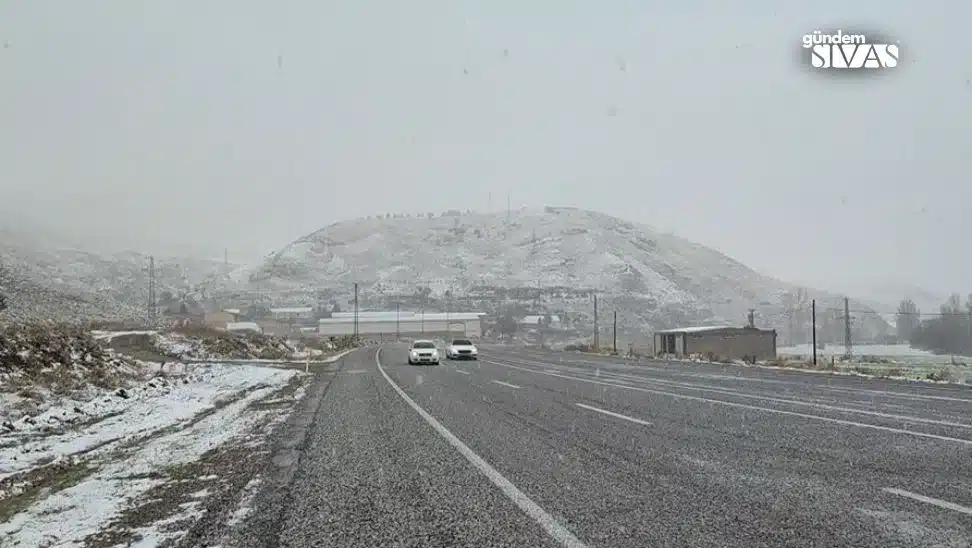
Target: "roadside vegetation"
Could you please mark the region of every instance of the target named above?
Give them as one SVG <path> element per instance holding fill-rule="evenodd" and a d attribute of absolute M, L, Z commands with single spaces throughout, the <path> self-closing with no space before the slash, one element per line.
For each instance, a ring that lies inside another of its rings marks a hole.
<path fill-rule="evenodd" d="M 118 355 L 93 338 L 89 332 L 79 327 L 48 323 L 33 323 L 25 325 L 11 323 L 0 328 L 0 385 L 25 391 L 44 389 L 57 393 L 68 393 L 91 385 L 100 388 L 111 388 L 117 386 L 138 373 L 138 366 L 132 359 Z"/>

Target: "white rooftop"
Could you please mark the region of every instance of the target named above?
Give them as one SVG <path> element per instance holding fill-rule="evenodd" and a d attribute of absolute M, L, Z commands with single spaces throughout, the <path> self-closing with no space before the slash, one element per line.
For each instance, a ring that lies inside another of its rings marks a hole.
<path fill-rule="evenodd" d="M 359 312 L 358 318 L 359 322 L 390 322 L 413 323 L 440 321 L 467 321 L 479 319 L 487 313 L 479 312 L 423 313 L 404 312 L 397 314 L 393 311 L 389 312 L 372 313 L 368 315 Z M 333 324 L 354 323 L 354 313 L 334 313 L 332 317 L 319 320 L 321 324 Z"/>
<path fill-rule="evenodd" d="M 657 333 L 662 334 L 691 333 L 713 331 L 733 328 L 732 326 L 724 325 L 718 326 L 708 326 L 686 327 L 655 331 Z"/>
<path fill-rule="evenodd" d="M 250 330 L 254 331 L 263 332 L 259 325 L 253 322 L 231 322 L 227 324 L 226 329 L 229 331 Z"/>
<path fill-rule="evenodd" d="M 528 315 L 523 317 L 520 321 L 520 323 L 525 324 L 540 324 L 544 320 L 545 316 L 541 315 Z M 558 315 L 551 315 L 550 318 L 552 323 L 559 323 L 560 319 Z"/>
<path fill-rule="evenodd" d="M 291 314 L 310 313 L 315 309 L 312 307 L 281 307 L 279 308 L 271 308 L 270 312 L 274 314 Z"/>

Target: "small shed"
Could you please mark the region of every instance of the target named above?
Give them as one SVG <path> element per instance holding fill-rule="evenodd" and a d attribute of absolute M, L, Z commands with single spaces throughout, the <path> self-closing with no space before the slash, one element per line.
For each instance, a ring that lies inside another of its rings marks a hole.
<path fill-rule="evenodd" d="M 777 334 L 775 330 L 768 330 L 750 327 L 712 326 L 700 326 L 662 330 L 654 334 L 655 355 L 674 355 L 679 357 L 695 355 L 701 355 L 734 360 L 771 360 L 777 357 Z"/>
<path fill-rule="evenodd" d="M 206 312 L 203 316 L 202 320 L 204 324 L 212 327 L 223 328 L 228 324 L 237 322 L 239 315 L 230 310 L 219 310 L 217 311 Z"/>
<path fill-rule="evenodd" d="M 226 324 L 226 331 L 250 331 L 258 333 L 262 333 L 263 331 L 261 327 L 257 324 L 253 322 L 230 322 Z"/>

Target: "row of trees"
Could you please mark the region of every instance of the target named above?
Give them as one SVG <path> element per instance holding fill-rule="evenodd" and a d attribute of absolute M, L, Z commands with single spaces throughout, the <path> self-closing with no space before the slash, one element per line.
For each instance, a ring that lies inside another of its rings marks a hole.
<path fill-rule="evenodd" d="M 913 300 L 907 299 L 902 300 L 898 308 L 896 318 L 896 331 L 899 339 L 910 343 L 913 347 L 943 354 L 957 354 L 972 355 L 972 294 L 968 295 L 964 303 L 958 294 L 952 294 L 940 307 L 938 313 L 922 314 Z M 932 316 L 924 319 L 923 316 Z"/>
<path fill-rule="evenodd" d="M 393 219 L 416 218 L 426 217 L 430 219 L 435 218 L 436 214 L 433 212 L 429 212 L 424 214 L 418 213 L 414 214 L 408 213 L 392 213 L 380 214 L 373 216 L 367 216 L 366 220 L 377 219 Z M 464 214 L 469 215 L 473 213 L 472 209 L 468 209 L 463 212 L 459 210 L 449 210 L 439 214 L 440 217 L 459 216 Z"/>

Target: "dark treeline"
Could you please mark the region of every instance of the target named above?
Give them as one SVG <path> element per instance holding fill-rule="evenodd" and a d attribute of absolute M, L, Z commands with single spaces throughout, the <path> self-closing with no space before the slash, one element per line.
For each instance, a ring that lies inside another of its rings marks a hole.
<path fill-rule="evenodd" d="M 911 299 L 901 300 L 896 317 L 896 327 L 898 338 L 903 341 L 908 341 L 913 347 L 943 354 L 953 354 L 972 355 L 972 294 L 969 295 L 964 304 L 959 294 L 953 294 L 942 304 L 937 312 L 922 313 Z"/>

